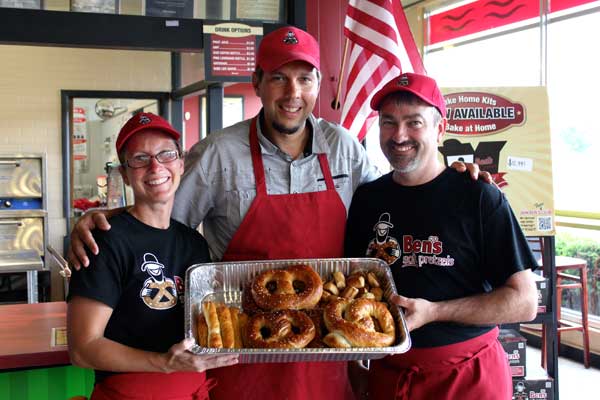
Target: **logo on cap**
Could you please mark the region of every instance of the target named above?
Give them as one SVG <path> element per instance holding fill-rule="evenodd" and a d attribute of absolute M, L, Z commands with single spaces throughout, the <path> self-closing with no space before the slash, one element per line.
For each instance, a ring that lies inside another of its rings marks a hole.
<path fill-rule="evenodd" d="M 148 116 L 144 115 L 142 115 L 139 120 L 139 124 L 143 124 L 144 125 L 152 122 L 152 121 Z"/>
<path fill-rule="evenodd" d="M 406 75 L 402 75 L 404 76 L 401 76 L 398 82 L 399 85 L 402 86 L 408 86 L 410 82 L 409 81 L 408 77 Z"/>
<path fill-rule="evenodd" d="M 286 36 L 283 41 L 284 43 L 289 44 L 298 44 L 298 40 L 294 32 L 292 31 L 288 31 Z"/>

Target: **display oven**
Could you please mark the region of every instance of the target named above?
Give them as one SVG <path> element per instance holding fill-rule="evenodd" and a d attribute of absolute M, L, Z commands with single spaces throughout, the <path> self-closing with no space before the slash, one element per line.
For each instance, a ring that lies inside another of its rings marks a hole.
<path fill-rule="evenodd" d="M 27 302 L 33 303 L 38 301 L 38 271 L 43 271 L 47 269 L 44 260 L 47 238 L 46 173 L 46 163 L 44 154 L 22 154 L 14 155 L 0 154 L 0 279 L 2 279 L 2 287 L 10 291 L 16 276 L 25 273 L 27 282 Z"/>

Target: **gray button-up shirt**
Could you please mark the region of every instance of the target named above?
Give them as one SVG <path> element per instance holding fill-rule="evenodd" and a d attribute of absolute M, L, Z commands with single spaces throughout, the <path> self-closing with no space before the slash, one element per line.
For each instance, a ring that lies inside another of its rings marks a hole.
<path fill-rule="evenodd" d="M 256 190 L 249 141 L 249 119 L 212 134 L 193 146 L 186 158 L 184 175 L 176 195 L 172 214 L 173 218 L 195 229 L 203 222 L 203 232 L 209 244 L 214 261 L 221 259 L 231 239 L 238 228 L 256 195 Z M 307 121 L 313 127 L 312 155 L 294 160 L 272 143 L 261 133 L 260 124 L 257 124 L 268 194 L 284 194 L 323 191 L 326 187 L 317 154 L 326 153 L 336 189 L 348 211 L 354 191 L 359 185 L 373 180 L 380 176 L 380 172 L 368 159 L 364 148 L 342 127 L 311 115 Z"/>

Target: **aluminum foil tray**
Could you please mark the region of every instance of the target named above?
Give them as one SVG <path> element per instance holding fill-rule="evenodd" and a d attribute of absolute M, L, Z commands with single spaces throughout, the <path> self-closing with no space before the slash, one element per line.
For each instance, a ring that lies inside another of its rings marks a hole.
<path fill-rule="evenodd" d="M 309 264 L 325 281 L 330 279 L 333 272 L 340 270 L 345 276 L 356 270 L 372 271 L 376 274 L 383 290 L 384 300 L 397 293 L 390 270 L 384 262 L 378 259 L 366 258 L 339 258 L 337 259 L 302 259 L 267 261 L 225 262 L 192 265 L 186 272 L 185 305 L 185 338 L 196 338 L 196 316 L 200 310 L 199 306 L 204 301 L 222 301 L 229 305 L 241 308 L 242 288 L 263 270 L 276 269 L 298 264 Z M 222 349 L 202 347 L 196 343 L 191 350 L 197 354 L 239 354 L 239 363 L 341 361 L 375 359 L 391 354 L 403 353 L 409 350 L 411 343 L 404 316 L 400 307 L 390 304 L 391 314 L 396 322 L 397 336 L 395 344 L 389 347 L 349 348 L 257 349 L 253 348 L 233 349 Z"/>

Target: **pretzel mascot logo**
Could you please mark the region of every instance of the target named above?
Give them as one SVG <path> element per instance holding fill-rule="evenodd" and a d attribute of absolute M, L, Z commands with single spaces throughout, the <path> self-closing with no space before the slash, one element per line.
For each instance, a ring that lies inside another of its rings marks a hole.
<path fill-rule="evenodd" d="M 373 257 L 378 258 L 384 261 L 389 265 L 393 264 L 401 255 L 400 244 L 395 238 L 389 235 L 389 229 L 394 226 L 391 222 L 390 214 L 386 212 L 380 215 L 378 222 L 374 225 L 373 229 L 375 232 L 375 238 L 369 242 L 366 254 L 367 257 Z"/>
<path fill-rule="evenodd" d="M 294 32 L 292 31 L 288 31 L 283 41 L 285 44 L 289 44 L 293 45 L 298 44 L 298 40 Z"/>
<path fill-rule="evenodd" d="M 177 304 L 177 287 L 174 281 L 163 274 L 164 265 L 159 262 L 156 256 L 151 253 L 144 253 L 144 261 L 141 267 L 141 271 L 149 273 L 150 277 L 146 279 L 140 292 L 140 296 L 146 305 L 150 308 L 160 310 L 169 309 L 173 307 Z"/>
<path fill-rule="evenodd" d="M 139 124 L 144 125 L 148 124 L 153 121 L 147 116 L 146 115 L 142 115 L 139 120 Z"/>

